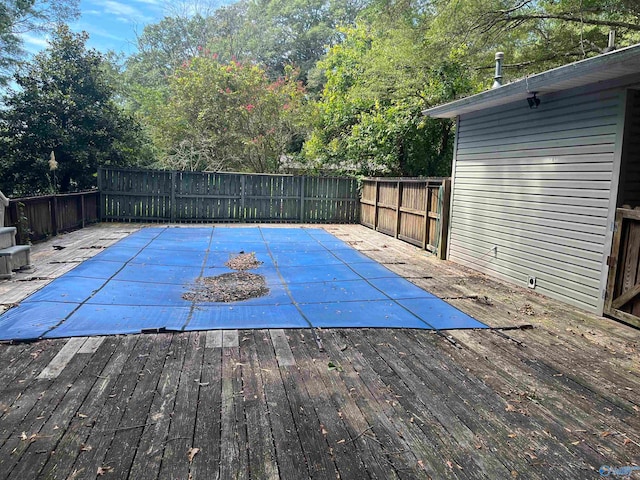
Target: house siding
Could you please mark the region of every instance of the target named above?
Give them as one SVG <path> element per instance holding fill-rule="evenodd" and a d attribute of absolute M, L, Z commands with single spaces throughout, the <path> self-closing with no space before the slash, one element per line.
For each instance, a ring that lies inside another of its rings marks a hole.
<path fill-rule="evenodd" d="M 613 182 L 617 134 L 621 128 L 620 107 L 625 98 L 622 89 L 592 93 L 568 92 L 553 96 L 540 95 L 542 103 L 538 109 L 530 109 L 524 101 L 460 116 L 459 120 L 452 202 L 449 259 L 522 286 L 527 286 L 529 276 L 536 277 L 536 291 L 599 314 L 602 303 L 602 280 L 608 254 L 610 194 L 618 182 Z"/>

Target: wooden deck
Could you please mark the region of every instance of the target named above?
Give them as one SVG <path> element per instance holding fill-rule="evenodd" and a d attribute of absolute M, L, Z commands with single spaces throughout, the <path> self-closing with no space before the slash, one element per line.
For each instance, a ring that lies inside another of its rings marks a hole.
<path fill-rule="evenodd" d="M 319 330 L 325 351 L 320 351 L 310 330 L 254 330 L 154 334 L 50 340 L 26 344 L 0 345 L 0 478 L 31 479 L 158 479 L 411 479 L 416 478 L 563 479 L 600 478 L 600 466 L 634 466 L 640 464 L 640 379 L 639 330 L 587 314 L 517 287 L 505 285 L 447 262 L 436 261 L 421 250 L 360 226 L 326 226 L 331 233 L 494 328 L 532 324 L 532 329 L 496 331 L 454 331 L 442 336 L 427 331 L 376 329 Z M 100 224 L 35 245 L 32 257 L 38 271 L 0 283 L 0 303 L 4 309 L 139 227 L 131 224 Z"/>

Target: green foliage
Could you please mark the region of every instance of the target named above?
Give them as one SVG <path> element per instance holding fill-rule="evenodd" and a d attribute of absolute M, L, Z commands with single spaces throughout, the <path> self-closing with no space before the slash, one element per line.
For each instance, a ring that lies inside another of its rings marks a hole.
<path fill-rule="evenodd" d="M 143 32 L 137 39 L 138 52 L 130 57 L 127 61 L 127 80 L 146 87 L 156 87 L 166 85 L 169 78 L 183 62 L 198 55 L 199 50 L 206 46 L 207 41 L 215 34 L 213 18 L 205 18 L 199 15 L 191 17 L 165 17 L 158 23 L 145 26 Z"/>
<path fill-rule="evenodd" d="M 8 154 L 3 157 L 3 174 L 0 181 L 0 189 L 14 195 L 30 195 L 54 190 L 63 192 L 95 186 L 95 177 L 98 165 L 128 165 L 141 157 L 143 150 L 140 127 L 131 117 L 123 113 L 113 100 L 113 89 L 107 82 L 103 56 L 95 51 L 85 49 L 86 34 L 72 34 L 66 26 L 59 26 L 50 42 L 49 47 L 35 58 L 22 73 L 16 74 L 15 81 L 19 88 L 9 93 L 5 99 L 6 108 L 0 114 L 0 143 Z M 49 161 L 52 150 L 58 165 L 55 177 L 59 184 L 54 183 Z"/>
<path fill-rule="evenodd" d="M 248 20 L 245 25 L 246 51 L 248 57 L 264 64 L 271 76 L 282 74 L 286 65 L 293 64 L 301 70 L 301 78 L 306 79 L 308 73 L 324 55 L 329 47 L 340 42 L 341 36 L 337 26 L 354 24 L 358 14 L 371 2 L 367 0 L 273 0 L 258 2 L 250 2 L 247 11 Z"/>
<path fill-rule="evenodd" d="M 24 56 L 22 35 L 32 32 L 40 32 L 50 30 L 52 25 L 59 22 L 79 17 L 79 0 L 3 0 L 0 4 L 0 86 L 5 86 L 10 79 L 12 73 L 19 62 Z"/>
<path fill-rule="evenodd" d="M 491 84 L 494 52 L 505 51 L 504 78 L 508 81 L 606 51 L 608 31 L 616 29 L 618 47 L 640 42 L 640 1 L 631 0 L 242 0 L 211 11 L 203 7 L 212 3 L 198 2 L 198 13 L 179 12 L 145 28 L 138 40 L 138 51 L 124 62 L 85 50 L 86 35 L 75 36 L 62 26 L 53 37 L 50 48 L 36 58 L 16 79 L 18 88 L 5 97 L 5 109 L 0 111 L 0 150 L 10 153 L 0 157 L 0 187 L 17 194 L 91 187 L 97 165 L 129 165 L 157 159 L 160 167 L 194 170 L 278 171 L 283 160 L 302 159 L 310 171 L 342 170 L 353 174 L 416 175 L 449 175 L 452 153 L 453 123 L 423 117 L 423 109 L 483 90 Z M 6 0 L 0 3 L 0 86 L 21 56 L 20 27 L 29 30 L 51 27 L 49 22 L 76 16 L 78 0 Z M 53 150 L 60 168 L 51 172 L 46 161 Z M 148 135 L 153 141 L 153 148 L 144 141 Z"/>
<path fill-rule="evenodd" d="M 197 56 L 198 46 L 218 54 L 221 61 L 228 62 L 234 60 L 254 62 L 263 66 L 271 79 L 275 79 L 285 74 L 285 68 L 289 65 L 295 65 L 304 81 L 309 71 L 326 52 L 328 47 L 339 42 L 341 38 L 336 26 L 354 23 L 357 14 L 368 4 L 370 0 L 282 0 L 260 1 L 241 0 L 236 3 L 219 8 L 212 15 L 203 15 L 166 17 L 158 23 L 146 26 L 138 41 L 138 52 L 129 59 L 126 67 L 131 79 L 144 86 L 166 85 L 167 80 L 181 63 Z"/>
<path fill-rule="evenodd" d="M 459 61 L 456 52 L 450 52 L 447 57 L 439 59 L 431 53 L 421 39 L 423 27 L 420 23 L 400 21 L 385 29 L 372 24 L 361 24 L 357 27 L 343 30 L 345 41 L 333 48 L 319 66 L 324 72 L 326 82 L 321 98 L 316 102 L 314 130 L 304 149 L 304 156 L 311 169 L 325 169 L 330 166 L 355 173 L 369 175 L 449 175 L 453 136 L 451 122 L 425 118 L 421 112 L 429 106 L 451 100 L 457 95 L 470 92 L 472 88 L 464 67 Z"/>
<path fill-rule="evenodd" d="M 184 63 L 170 80 L 166 103 L 153 103 L 146 121 L 152 126 L 154 140 L 163 153 L 161 165 L 168 168 L 270 172 L 278 171 L 282 157 L 299 134 L 301 127 L 297 121 L 304 94 L 304 87 L 295 80 L 296 72 L 288 68 L 283 77 L 275 81 L 270 80 L 263 69 L 253 64 L 235 61 L 219 62 L 217 54 L 203 55 Z"/>
<path fill-rule="evenodd" d="M 609 30 L 616 30 L 616 43 L 618 47 L 640 42 L 640 2 L 634 0 L 436 0 L 434 4 L 439 12 L 430 31 L 430 43 L 436 48 L 447 48 L 451 45 L 465 45 L 468 49 L 469 64 L 477 68 L 485 67 L 485 77 L 490 78 L 490 72 L 493 67 L 493 52 L 500 50 L 505 52 L 505 78 L 510 80 L 602 53 L 606 50 Z M 490 84 L 487 78 L 485 85 Z"/>

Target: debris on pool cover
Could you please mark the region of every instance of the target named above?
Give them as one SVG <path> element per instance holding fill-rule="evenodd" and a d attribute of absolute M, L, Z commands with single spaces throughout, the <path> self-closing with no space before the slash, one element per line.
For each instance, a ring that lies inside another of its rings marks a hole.
<path fill-rule="evenodd" d="M 206 277 L 199 279 L 193 290 L 183 294 L 183 298 L 188 301 L 201 302 L 222 302 L 226 303 L 240 301 L 264 296 L 269 294 L 269 289 L 266 283 L 265 276 L 243 271 L 227 273 L 211 277 Z"/>
<path fill-rule="evenodd" d="M 182 297 L 186 300 L 198 303 L 205 302 L 222 302 L 227 303 L 262 297 L 270 293 L 264 275 L 251 273 L 246 271 L 257 268 L 264 263 L 257 259 L 254 252 L 250 253 L 241 253 L 229 259 L 225 264 L 229 268 L 237 271 L 210 277 L 199 278 L 192 291 L 185 293 Z"/>
<path fill-rule="evenodd" d="M 225 264 L 229 268 L 235 270 L 239 270 L 243 271 L 257 268 L 264 263 L 258 260 L 255 255 L 255 252 L 247 253 L 241 252 L 241 253 L 229 259 Z"/>

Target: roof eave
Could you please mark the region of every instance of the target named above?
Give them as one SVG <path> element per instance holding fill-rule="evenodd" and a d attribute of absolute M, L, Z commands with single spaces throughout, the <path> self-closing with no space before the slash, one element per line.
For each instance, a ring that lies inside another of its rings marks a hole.
<path fill-rule="evenodd" d="M 612 80 L 633 73 L 640 72 L 640 44 L 618 50 L 569 64 L 550 70 L 486 91 L 445 104 L 427 109 L 423 111 L 424 115 L 436 118 L 454 118 L 460 115 L 495 106 L 503 105 L 515 101 L 525 99 L 534 92 L 539 93 L 550 93 L 590 84 Z"/>

